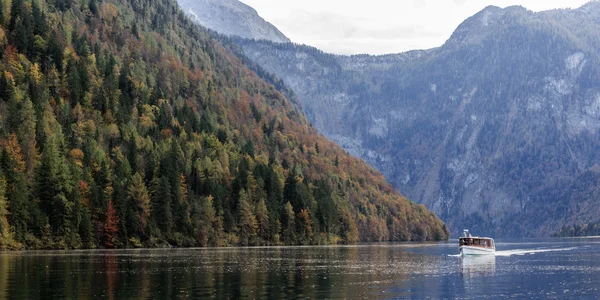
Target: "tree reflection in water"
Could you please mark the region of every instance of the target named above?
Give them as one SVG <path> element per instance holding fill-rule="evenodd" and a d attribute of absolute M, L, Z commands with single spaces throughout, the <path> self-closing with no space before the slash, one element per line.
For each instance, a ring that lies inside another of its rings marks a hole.
<path fill-rule="evenodd" d="M 76 298 L 120 299 L 127 298 L 145 299 L 168 298 L 288 298 L 293 297 L 332 298 L 381 297 L 381 293 L 393 289 L 407 290 L 411 288 L 411 276 L 420 272 L 435 272 L 440 257 L 409 252 L 403 245 L 383 244 L 366 246 L 238 248 L 201 249 L 126 250 L 23 252 L 7 252 L 0 254 L 0 298 L 35 298 L 39 299 Z"/>

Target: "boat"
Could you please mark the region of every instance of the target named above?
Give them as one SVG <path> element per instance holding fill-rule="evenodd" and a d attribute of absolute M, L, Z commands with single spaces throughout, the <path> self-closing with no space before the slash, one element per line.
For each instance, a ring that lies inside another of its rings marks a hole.
<path fill-rule="evenodd" d="M 463 232 L 463 236 L 459 238 L 459 252 L 462 256 L 469 255 L 494 255 L 495 251 L 495 244 L 494 239 L 487 237 L 473 237 L 466 228 Z"/>

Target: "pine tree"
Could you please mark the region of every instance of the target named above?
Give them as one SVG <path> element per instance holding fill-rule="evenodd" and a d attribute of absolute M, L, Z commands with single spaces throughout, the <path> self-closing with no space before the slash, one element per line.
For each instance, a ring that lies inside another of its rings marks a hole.
<path fill-rule="evenodd" d="M 49 223 L 54 235 L 63 235 L 70 231 L 70 221 L 73 211 L 73 204 L 67 197 L 72 187 L 68 166 L 58 148 L 58 143 L 59 136 L 54 135 L 47 138 L 41 157 L 41 162 L 37 176 L 37 195 L 43 210 L 49 216 Z"/>
<path fill-rule="evenodd" d="M 4 2 L 0 1 L 0 26 L 5 27 L 6 22 L 5 13 L 5 9 Z"/>
<path fill-rule="evenodd" d="M 210 235 L 208 241 L 209 245 L 216 246 L 224 246 L 223 238 L 224 234 L 223 217 L 223 213 L 221 210 L 216 216 L 213 223 L 213 227 Z"/>
<path fill-rule="evenodd" d="M 19 126 L 16 131 L 23 151 L 28 177 L 34 176 L 33 175 L 35 164 L 38 158 L 36 143 L 36 118 L 34 108 L 32 102 L 27 98 L 22 101 L 20 108 Z"/>
<path fill-rule="evenodd" d="M 132 201 L 135 205 L 137 217 L 135 224 L 132 224 L 135 232 L 140 235 L 146 235 L 146 230 L 147 224 L 150 217 L 150 207 L 151 201 L 150 196 L 144 183 L 142 176 L 136 172 L 133 176 L 130 184 L 128 188 L 128 193 L 131 203 Z"/>
<path fill-rule="evenodd" d="M 14 9 L 18 6 L 20 8 L 12 12 L 13 16 L 11 20 L 14 20 L 14 26 L 11 31 L 12 43 L 19 51 L 28 54 L 32 54 L 29 49 L 32 49 L 31 45 L 33 45 L 34 35 L 34 25 L 32 16 L 26 9 L 22 9 L 26 6 L 22 4 L 20 5 L 18 4 L 22 0 L 13 0 L 13 4 L 14 4 L 16 1 L 17 5 L 13 5 Z"/>
<path fill-rule="evenodd" d="M 6 71 L 1 71 L 0 74 L 0 100 L 7 102 L 14 97 L 14 85 L 13 80 L 9 78 Z"/>
<path fill-rule="evenodd" d="M 30 218 L 29 195 L 29 191 L 25 174 L 26 168 L 18 141 L 15 134 L 11 134 L 7 140 L 0 142 L 0 148 L 2 148 L 0 163 L 5 177 L 6 184 L 5 191 L 5 195 L 7 202 L 7 207 L 10 213 L 8 219 L 14 230 L 14 238 L 18 241 L 24 241 L 26 232 L 28 231 L 28 222 Z"/>
<path fill-rule="evenodd" d="M 329 233 L 331 232 L 331 228 L 335 220 L 336 213 L 335 209 L 335 205 L 333 201 L 331 189 L 325 180 L 322 180 L 317 183 L 315 190 L 315 197 L 318 204 L 317 213 L 317 218 L 321 226 L 322 231 Z"/>
<path fill-rule="evenodd" d="M 201 197 L 200 202 L 199 214 L 196 231 L 196 238 L 200 246 L 216 245 L 214 238 L 216 228 L 213 226 L 217 218 L 215 210 L 213 206 L 213 199 L 211 195 L 207 197 Z"/>
<path fill-rule="evenodd" d="M 103 245 L 103 228 L 106 217 L 107 206 L 112 194 L 111 175 L 110 168 L 102 153 L 96 160 L 100 160 L 99 165 L 97 161 L 92 163 L 96 170 L 92 173 L 93 178 L 90 195 L 93 227 L 97 245 Z"/>
<path fill-rule="evenodd" d="M 6 182 L 4 174 L 0 173 L 0 249 L 7 249 L 15 246 L 13 239 L 11 230 L 10 225 L 7 218 L 9 213 L 8 208 L 8 204 L 7 200 L 5 196 L 6 192 Z"/>
<path fill-rule="evenodd" d="M 284 205 L 283 224 L 283 239 L 284 243 L 289 244 L 293 244 L 295 241 L 295 215 L 293 207 L 289 201 Z"/>
<path fill-rule="evenodd" d="M 268 167 L 268 173 L 265 182 L 265 187 L 267 195 L 267 205 L 269 213 L 269 217 L 272 222 L 279 221 L 281 214 L 281 206 L 284 204 L 283 199 L 283 188 L 280 181 L 276 171 L 274 169 L 274 165 L 271 163 Z"/>
<path fill-rule="evenodd" d="M 118 217 L 121 222 L 119 222 L 119 239 L 123 241 L 128 241 L 130 234 L 134 234 L 128 230 L 135 231 L 134 227 L 128 227 L 128 221 L 137 218 L 134 210 L 130 209 L 130 203 L 129 199 L 128 186 L 130 186 L 130 179 L 131 169 L 128 160 L 123 155 L 120 150 L 120 146 L 116 148 L 113 148 L 113 155 L 116 164 L 113 177 L 118 180 L 113 180 L 113 189 L 112 198 Z"/>
<path fill-rule="evenodd" d="M 40 36 L 47 34 L 49 28 L 47 23 L 45 14 L 44 14 L 36 1 L 32 1 L 32 14 L 34 26 L 34 34 Z"/>
<path fill-rule="evenodd" d="M 171 190 L 171 186 L 166 176 L 162 176 L 159 180 L 159 184 L 157 193 L 153 203 L 151 215 L 152 215 L 155 222 L 158 227 L 163 234 L 169 236 L 171 232 L 173 225 L 173 219 L 171 207 L 172 197 Z"/>
<path fill-rule="evenodd" d="M 288 175 L 285 182 L 284 190 L 283 194 L 284 200 L 290 202 L 296 213 L 299 213 L 301 209 L 306 208 L 306 203 L 308 202 L 306 190 L 308 187 L 302 182 L 302 178 L 300 175 L 296 175 L 292 169 Z"/>
<path fill-rule="evenodd" d="M 269 228 L 269 213 L 264 199 L 261 199 L 258 203 L 256 209 L 256 219 L 258 224 L 257 229 L 258 227 L 258 235 L 262 242 L 269 240 L 270 235 Z"/>
<path fill-rule="evenodd" d="M 81 103 L 83 99 L 84 91 L 85 93 L 81 76 L 81 72 L 79 70 L 77 61 L 72 57 L 68 58 L 66 73 L 68 77 L 68 89 L 70 96 L 71 102 L 71 106 L 74 107 L 77 103 Z"/>
<path fill-rule="evenodd" d="M 137 142 L 135 136 L 132 136 L 129 141 L 129 148 L 128 155 L 127 157 L 131 167 L 132 172 L 136 172 L 138 169 L 138 147 Z"/>
<path fill-rule="evenodd" d="M 251 204 L 248 201 L 248 196 L 245 190 L 242 190 L 240 193 L 238 206 L 239 212 L 239 236 L 241 245 L 250 245 L 253 241 L 256 235 L 257 224 L 256 219 L 253 213 Z"/>
<path fill-rule="evenodd" d="M 96 16 L 98 15 L 98 5 L 97 1 L 99 0 L 91 0 L 89 3 L 89 9 L 92 14 Z"/>
<path fill-rule="evenodd" d="M 303 209 L 297 214 L 299 238 L 302 244 L 308 244 L 312 241 L 313 233 L 313 229 L 311 217 L 309 212 L 307 209 Z"/>
<path fill-rule="evenodd" d="M 175 183 L 176 191 L 174 195 L 172 205 L 173 217 L 176 225 L 177 231 L 182 232 L 186 234 L 193 232 L 191 221 L 187 187 L 186 179 L 184 175 L 180 174 L 176 179 Z"/>

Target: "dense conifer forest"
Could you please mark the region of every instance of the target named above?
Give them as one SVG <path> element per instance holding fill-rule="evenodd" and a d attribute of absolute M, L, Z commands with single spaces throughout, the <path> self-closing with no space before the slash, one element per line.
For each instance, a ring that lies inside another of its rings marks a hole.
<path fill-rule="evenodd" d="M 263 81 L 207 33 L 188 20 L 173 0 L 0 0 L 0 249 L 49 249 L 189 246 L 274 245 L 349 243 L 363 241 L 439 240 L 448 238 L 448 229 L 433 213 L 401 196 L 387 183 L 382 175 L 317 133 L 298 109 L 272 86 Z"/>
<path fill-rule="evenodd" d="M 560 230 L 553 234 L 552 233 L 552 237 L 575 237 L 596 236 L 600 236 L 600 222 L 589 222 L 591 223 L 579 224 L 567 225 L 563 225 Z"/>

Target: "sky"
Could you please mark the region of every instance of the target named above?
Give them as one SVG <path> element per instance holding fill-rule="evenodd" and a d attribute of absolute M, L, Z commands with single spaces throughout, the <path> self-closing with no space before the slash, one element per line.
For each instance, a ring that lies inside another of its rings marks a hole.
<path fill-rule="evenodd" d="M 463 21 L 489 5 L 504 7 L 515 5 L 520 5 L 532 11 L 538 11 L 561 8 L 578 8 L 590 0 L 365 0 L 240 0 L 258 11 L 259 15 L 274 25 L 294 42 L 314 46 L 324 51 L 339 54 L 358 54 L 362 53 L 377 54 L 396 53 L 418 49 L 427 49 L 440 46 L 449 38 L 456 27 Z"/>

